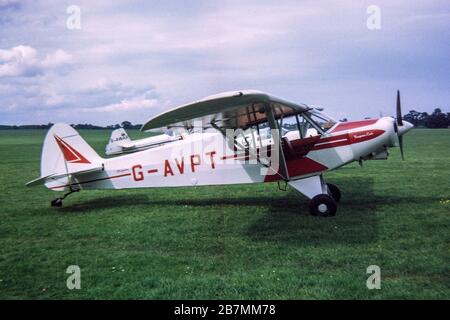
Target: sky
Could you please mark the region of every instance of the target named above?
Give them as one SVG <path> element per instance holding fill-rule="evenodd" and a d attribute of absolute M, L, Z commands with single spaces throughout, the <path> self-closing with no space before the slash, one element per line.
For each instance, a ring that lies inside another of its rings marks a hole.
<path fill-rule="evenodd" d="M 246 89 L 265 91 L 284 99 L 323 107 L 326 113 L 337 119 L 354 119 L 394 115 L 396 90 L 401 89 L 404 114 L 412 109 L 430 112 L 437 107 L 450 112 L 450 4 L 446 1 L 316 1 L 287 0 L 269 1 L 199 0 L 193 1 L 93 1 L 61 0 L 32 1 L 0 0 L 0 124 L 43 124 L 51 122 L 113 124 L 125 121 L 140 123 L 163 111 L 219 92 Z"/>

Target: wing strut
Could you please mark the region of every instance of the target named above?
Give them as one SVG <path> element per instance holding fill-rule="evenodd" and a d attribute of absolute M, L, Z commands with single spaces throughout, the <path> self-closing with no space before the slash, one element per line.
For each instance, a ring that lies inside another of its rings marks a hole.
<path fill-rule="evenodd" d="M 275 141 L 279 142 L 278 143 L 279 161 L 281 177 L 288 182 L 290 179 L 284 154 L 282 147 L 281 140 L 280 129 L 276 120 L 273 112 L 273 108 L 271 107 L 270 103 L 265 103 L 265 111 L 268 122 L 272 131 L 272 137 L 274 142 L 274 146 L 276 146 Z"/>

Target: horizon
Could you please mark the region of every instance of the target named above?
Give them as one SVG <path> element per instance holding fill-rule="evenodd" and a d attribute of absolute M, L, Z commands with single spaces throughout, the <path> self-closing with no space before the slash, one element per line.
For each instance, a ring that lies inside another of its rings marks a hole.
<path fill-rule="evenodd" d="M 98 124 L 94 123 L 68 123 L 71 127 L 84 126 L 89 126 L 96 127 L 94 129 L 114 129 L 118 127 L 127 129 L 132 130 L 137 128 L 126 128 L 127 126 L 136 127 L 141 127 L 144 123 L 134 123 L 127 120 L 123 120 L 122 122 L 113 124 L 111 123 L 103 125 Z M 45 127 L 54 125 L 55 123 L 50 122 L 45 124 L 41 123 L 27 124 L 0 124 L 0 129 L 6 129 L 4 127 L 30 127 L 34 126 L 39 127 Z M 444 114 L 450 120 L 450 112 L 443 110 L 440 108 L 435 108 L 433 112 L 427 113 L 429 112 L 424 112 L 417 110 L 410 110 L 406 113 L 403 113 L 403 119 L 406 120 L 405 116 L 410 115 L 411 112 L 418 112 L 421 114 L 425 113 L 428 116 L 433 116 L 434 112 L 439 110 L 441 114 Z M 341 119 L 333 119 L 339 122 L 355 121 L 354 120 L 350 120 L 346 118 Z M 379 119 L 382 117 L 364 117 L 364 119 Z M 391 117 L 395 118 L 395 115 L 386 115 L 387 117 Z M 122 124 L 127 123 L 126 126 Z"/>

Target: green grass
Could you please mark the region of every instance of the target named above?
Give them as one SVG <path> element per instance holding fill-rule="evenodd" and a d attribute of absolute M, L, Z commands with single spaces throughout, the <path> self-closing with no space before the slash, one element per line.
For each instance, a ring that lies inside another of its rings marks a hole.
<path fill-rule="evenodd" d="M 279 191 L 276 184 L 81 192 L 68 198 L 61 209 L 50 208 L 49 203 L 57 194 L 42 187 L 26 188 L 23 184 L 39 175 L 40 150 L 45 131 L 0 131 L 0 298 L 39 299 L 59 298 L 68 299 L 223 299 L 387 299 L 450 299 L 450 130 L 415 129 L 405 137 L 406 162 L 401 162 L 398 149 L 393 149 L 389 161 L 367 161 L 362 168 L 355 164 L 327 174 L 326 179 L 340 187 L 343 195 L 336 217 L 326 219 L 309 216 L 307 206 L 308 202 L 293 191 Z M 366 268 L 373 264 L 381 266 L 382 290 L 368 290 L 366 286 Z M 65 269 L 70 265 L 79 265 L 81 269 L 81 290 L 67 290 Z M 102 154 L 110 131 L 81 131 L 82 135 Z M 138 132 L 131 132 L 133 138 Z"/>

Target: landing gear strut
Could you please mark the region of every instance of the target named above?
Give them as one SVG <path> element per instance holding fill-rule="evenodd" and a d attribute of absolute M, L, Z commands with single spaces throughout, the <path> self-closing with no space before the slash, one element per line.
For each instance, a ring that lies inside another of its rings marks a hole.
<path fill-rule="evenodd" d="M 57 198 L 51 201 L 51 206 L 54 207 L 62 207 L 63 201 L 61 201 L 71 194 L 75 192 L 77 192 L 81 190 L 79 189 L 72 189 L 72 187 L 68 193 L 67 193 L 62 197 Z"/>
<path fill-rule="evenodd" d="M 328 191 L 329 195 L 337 202 L 339 202 L 341 198 L 341 193 L 339 189 L 336 185 L 329 183 L 327 183 Z"/>

